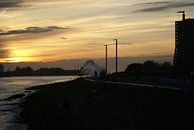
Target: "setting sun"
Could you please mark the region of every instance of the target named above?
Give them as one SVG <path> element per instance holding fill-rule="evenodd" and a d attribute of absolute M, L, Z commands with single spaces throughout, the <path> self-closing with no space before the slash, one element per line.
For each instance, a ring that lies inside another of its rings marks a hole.
<path fill-rule="evenodd" d="M 21 58 L 11 58 L 7 60 L 7 62 L 12 63 L 17 63 L 22 62 Z"/>

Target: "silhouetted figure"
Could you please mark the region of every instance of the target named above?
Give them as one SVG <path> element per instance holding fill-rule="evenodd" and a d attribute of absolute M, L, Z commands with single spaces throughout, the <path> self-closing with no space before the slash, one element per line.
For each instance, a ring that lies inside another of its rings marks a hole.
<path fill-rule="evenodd" d="M 106 71 L 104 70 L 105 69 L 101 70 L 100 74 L 100 78 L 103 79 L 105 79 L 106 75 Z"/>
<path fill-rule="evenodd" d="M 94 72 L 95 78 L 97 78 L 97 71 Z"/>

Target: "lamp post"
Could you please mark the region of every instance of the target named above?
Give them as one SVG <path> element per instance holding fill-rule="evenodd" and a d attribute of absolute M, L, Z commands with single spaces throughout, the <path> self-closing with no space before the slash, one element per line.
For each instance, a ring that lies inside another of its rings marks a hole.
<path fill-rule="evenodd" d="M 116 41 L 116 75 L 117 75 L 118 71 L 118 39 L 112 39 Z M 108 66 L 108 61 L 107 50 L 108 46 L 110 46 L 115 45 L 115 44 L 114 44 L 110 43 L 112 44 L 107 44 L 103 45 L 105 46 L 105 51 L 106 59 L 105 57 L 106 61 L 106 72 L 107 74 Z M 119 45 L 131 45 L 131 43 L 119 43 Z"/>
<path fill-rule="evenodd" d="M 112 39 L 115 40 L 116 44 L 116 76 L 118 73 L 118 39 Z"/>
<path fill-rule="evenodd" d="M 107 44 L 103 46 L 105 46 L 105 58 L 106 62 L 105 60 L 106 66 L 106 74 L 107 76 L 108 68 L 108 51 L 107 53 L 108 49 L 107 50 L 108 46 Z"/>

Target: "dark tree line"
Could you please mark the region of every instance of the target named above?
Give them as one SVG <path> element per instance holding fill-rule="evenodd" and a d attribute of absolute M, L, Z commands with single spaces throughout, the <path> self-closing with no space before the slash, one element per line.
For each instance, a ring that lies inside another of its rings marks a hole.
<path fill-rule="evenodd" d="M 152 60 L 148 60 L 143 63 L 135 63 L 128 65 L 128 66 L 124 72 L 125 75 L 149 75 L 147 76 L 152 75 L 169 75 L 173 73 L 173 69 L 171 63 L 169 62 L 159 63 Z"/>
<path fill-rule="evenodd" d="M 49 75 L 47 76 L 62 75 L 77 75 L 79 74 L 79 70 L 65 70 L 61 68 L 40 68 L 36 70 L 34 70 L 30 67 L 29 66 L 27 67 L 22 68 L 20 67 L 16 67 L 15 71 L 11 71 L 5 72 L 11 76 L 45 76 Z"/>

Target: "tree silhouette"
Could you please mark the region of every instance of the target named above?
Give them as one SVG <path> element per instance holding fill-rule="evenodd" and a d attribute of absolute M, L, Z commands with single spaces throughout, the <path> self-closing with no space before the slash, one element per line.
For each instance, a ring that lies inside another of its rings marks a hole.
<path fill-rule="evenodd" d="M 142 63 L 135 63 L 128 65 L 128 66 L 125 71 L 124 74 L 130 76 L 128 75 L 136 76 L 138 78 L 139 76 L 148 75 L 167 75 L 172 73 L 172 67 L 170 62 L 166 62 L 162 63 L 161 64 L 152 60 L 147 60 L 149 61 L 145 61 L 142 65 Z"/>

